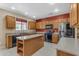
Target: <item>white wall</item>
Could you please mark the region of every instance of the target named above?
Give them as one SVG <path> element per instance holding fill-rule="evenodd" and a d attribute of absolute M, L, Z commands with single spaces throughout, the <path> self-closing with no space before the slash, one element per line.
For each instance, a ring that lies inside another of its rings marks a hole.
<path fill-rule="evenodd" d="M 5 42 L 6 36 L 5 38 L 7 32 L 8 33 L 14 33 L 18 32 L 14 29 L 12 30 L 8 30 L 6 29 L 5 18 L 6 15 L 9 15 L 17 17 L 21 17 L 27 20 L 28 21 L 33 21 L 32 19 L 28 19 L 22 16 L 20 16 L 16 14 L 3 10 L 0 10 L 0 46 L 6 47 L 5 46 Z M 25 31 L 22 32 L 35 32 L 35 30 L 28 30 L 28 22 L 27 23 L 27 30 Z"/>

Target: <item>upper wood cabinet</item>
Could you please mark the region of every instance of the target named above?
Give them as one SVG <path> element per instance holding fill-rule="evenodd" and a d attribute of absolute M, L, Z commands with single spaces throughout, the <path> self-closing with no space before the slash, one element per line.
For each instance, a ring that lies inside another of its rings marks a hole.
<path fill-rule="evenodd" d="M 45 29 L 46 21 L 42 21 L 40 22 L 36 22 L 36 29 Z"/>
<path fill-rule="evenodd" d="M 75 26 L 78 22 L 78 16 L 79 4 L 75 3 L 72 3 L 70 7 L 70 21 L 69 19 L 70 25 L 71 27 Z"/>
<path fill-rule="evenodd" d="M 36 29 L 39 29 L 40 27 L 39 22 L 36 22 Z"/>
<path fill-rule="evenodd" d="M 32 30 L 36 29 L 36 22 L 34 21 L 28 21 L 28 27 L 31 31 Z"/>
<path fill-rule="evenodd" d="M 7 15 L 5 18 L 6 20 L 6 28 L 9 29 L 15 29 L 16 25 L 16 22 L 15 17 Z"/>
<path fill-rule="evenodd" d="M 42 29 L 42 22 L 36 22 L 36 29 Z"/>

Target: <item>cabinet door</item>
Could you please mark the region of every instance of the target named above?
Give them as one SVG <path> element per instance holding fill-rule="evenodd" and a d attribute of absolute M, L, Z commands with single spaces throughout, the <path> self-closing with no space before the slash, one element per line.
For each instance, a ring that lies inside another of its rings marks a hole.
<path fill-rule="evenodd" d="M 58 43 L 59 39 L 58 35 L 52 35 L 52 42 L 54 43 Z"/>
<path fill-rule="evenodd" d="M 44 25 L 45 21 L 41 21 L 40 25 L 40 29 L 44 29 Z"/>
<path fill-rule="evenodd" d="M 69 20 L 70 24 L 71 27 L 77 24 L 78 23 L 77 14 L 78 9 L 77 11 L 78 8 L 78 4 L 74 3 L 75 4 L 71 4 L 70 9 L 70 22 Z"/>
<path fill-rule="evenodd" d="M 39 29 L 43 28 L 42 27 L 42 23 L 41 22 L 37 22 L 36 24 L 36 28 Z"/>
<path fill-rule="evenodd" d="M 78 15 L 77 13 L 78 23 L 79 21 L 79 11 L 78 11 L 77 10 Z M 78 10 L 79 10 L 79 3 L 78 4 Z"/>
<path fill-rule="evenodd" d="M 7 14 L 6 19 L 6 28 L 9 29 L 15 29 L 16 25 L 16 22 L 15 17 L 11 16 L 8 16 Z"/>
<path fill-rule="evenodd" d="M 6 39 L 6 48 L 11 48 L 12 46 L 12 36 L 7 36 Z"/>
<path fill-rule="evenodd" d="M 39 22 L 36 22 L 36 29 L 39 29 Z"/>
<path fill-rule="evenodd" d="M 36 25 L 34 21 L 29 21 L 28 24 L 28 28 L 31 29 L 36 29 Z"/>

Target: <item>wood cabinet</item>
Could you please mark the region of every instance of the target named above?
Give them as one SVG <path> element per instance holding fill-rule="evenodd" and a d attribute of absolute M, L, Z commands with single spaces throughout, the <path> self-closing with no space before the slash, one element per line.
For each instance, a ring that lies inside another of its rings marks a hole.
<path fill-rule="evenodd" d="M 57 56 L 74 56 L 74 55 L 60 50 L 57 50 Z"/>
<path fill-rule="evenodd" d="M 40 25 L 39 27 L 39 22 L 36 22 L 36 29 L 39 29 Z"/>
<path fill-rule="evenodd" d="M 45 29 L 45 25 L 52 24 L 53 26 L 53 28 L 58 28 L 59 26 L 59 21 L 58 20 L 54 20 L 52 21 L 41 21 L 36 23 L 36 29 Z"/>
<path fill-rule="evenodd" d="M 41 21 L 39 25 L 41 27 L 38 29 L 43 29 L 43 22 Z"/>
<path fill-rule="evenodd" d="M 6 38 L 6 48 L 11 48 L 12 46 L 12 36 L 11 35 L 7 35 Z"/>
<path fill-rule="evenodd" d="M 41 23 L 41 29 L 45 29 L 45 25 L 46 25 L 45 21 Z"/>
<path fill-rule="evenodd" d="M 30 56 L 36 52 L 38 50 L 44 46 L 44 41 L 43 36 L 39 36 L 39 37 L 32 38 L 27 40 L 28 39 L 24 40 L 21 40 L 17 39 L 17 53 L 22 56 Z"/>
<path fill-rule="evenodd" d="M 6 28 L 9 29 L 15 29 L 16 25 L 16 22 L 15 17 L 7 15 L 5 18 L 6 20 Z"/>
<path fill-rule="evenodd" d="M 40 22 L 36 22 L 36 29 L 42 29 L 42 23 Z"/>
<path fill-rule="evenodd" d="M 78 12 L 79 8 L 79 4 L 75 3 L 72 3 L 70 7 L 70 18 L 69 23 L 70 21 L 70 26 L 73 27 L 77 24 L 78 24 L 79 20 L 78 18 L 78 14 L 79 10 Z"/>
<path fill-rule="evenodd" d="M 57 44 L 59 41 L 59 35 L 57 34 L 53 34 L 52 37 L 52 43 L 53 43 Z"/>
<path fill-rule="evenodd" d="M 36 25 L 36 29 L 45 29 L 45 25 L 46 25 L 50 22 L 46 21 L 42 20 L 44 21 L 37 22 Z"/>
<path fill-rule="evenodd" d="M 36 29 L 36 22 L 34 21 L 28 21 L 28 28 L 31 30 Z"/>

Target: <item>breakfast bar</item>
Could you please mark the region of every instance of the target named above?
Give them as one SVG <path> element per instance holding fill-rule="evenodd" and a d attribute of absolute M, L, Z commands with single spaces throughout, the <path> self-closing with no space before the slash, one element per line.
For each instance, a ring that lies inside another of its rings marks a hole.
<path fill-rule="evenodd" d="M 31 56 L 32 55 L 37 51 L 44 46 L 44 38 L 43 34 L 32 34 L 34 35 L 23 36 L 17 37 L 17 53 L 21 56 Z"/>
<path fill-rule="evenodd" d="M 59 43 L 58 43 L 56 48 L 57 50 L 57 56 L 79 56 L 79 40 L 78 38 L 76 42 L 75 38 L 68 38 L 64 37 L 60 39 Z"/>

